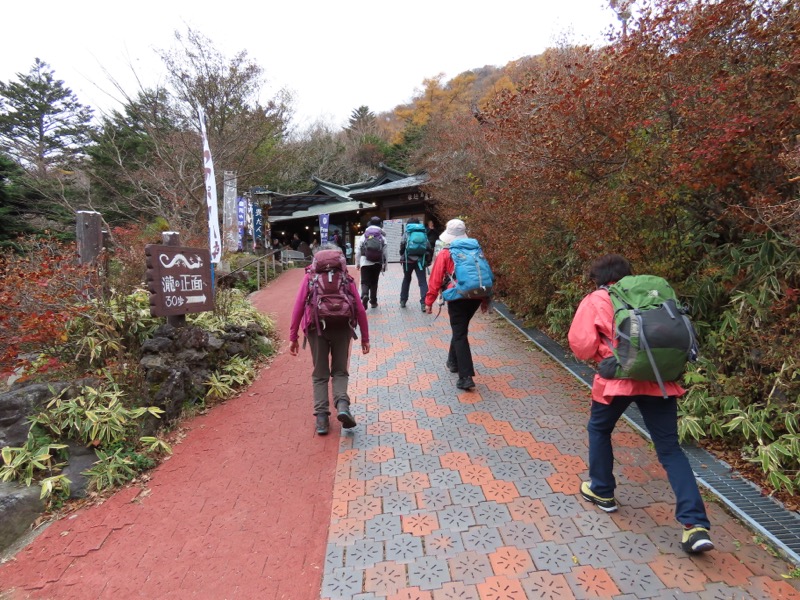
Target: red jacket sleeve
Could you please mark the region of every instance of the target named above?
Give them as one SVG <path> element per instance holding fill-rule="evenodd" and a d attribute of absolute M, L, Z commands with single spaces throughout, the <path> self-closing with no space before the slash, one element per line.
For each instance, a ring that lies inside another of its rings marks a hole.
<path fill-rule="evenodd" d="M 569 330 L 568 335 L 569 344 L 575 356 L 581 360 L 592 360 L 598 362 L 613 354 L 605 341 L 610 340 L 613 334 L 613 308 L 607 290 L 600 289 L 593 292 L 585 297 L 579 305 Z"/>
<path fill-rule="evenodd" d="M 428 291 L 425 300 L 426 306 L 431 307 L 444 287 L 446 288 L 445 276 L 454 272 L 455 266 L 448 248 L 442 248 L 437 255 L 432 268 L 428 283 Z"/>

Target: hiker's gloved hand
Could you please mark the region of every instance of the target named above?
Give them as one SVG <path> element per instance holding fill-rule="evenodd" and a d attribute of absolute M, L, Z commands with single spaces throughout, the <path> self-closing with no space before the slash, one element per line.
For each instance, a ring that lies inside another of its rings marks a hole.
<path fill-rule="evenodd" d="M 297 356 L 299 349 L 299 340 L 295 340 L 291 342 L 289 347 L 289 351 L 292 356 Z"/>

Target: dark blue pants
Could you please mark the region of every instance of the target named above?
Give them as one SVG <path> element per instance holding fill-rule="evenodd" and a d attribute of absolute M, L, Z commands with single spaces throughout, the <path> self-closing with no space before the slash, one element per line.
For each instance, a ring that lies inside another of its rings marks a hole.
<path fill-rule="evenodd" d="M 600 497 L 613 497 L 616 484 L 613 469 L 614 458 L 611 436 L 617 422 L 632 401 L 637 404 L 653 442 L 659 461 L 666 472 L 676 498 L 675 518 L 682 524 L 709 527 L 710 523 L 689 461 L 679 445 L 677 427 L 677 400 L 673 397 L 639 396 L 618 396 L 608 405 L 593 401 L 588 425 L 589 447 L 589 472 L 591 490 Z"/>
<path fill-rule="evenodd" d="M 479 299 L 463 299 L 451 301 L 447 303 L 452 334 L 448 357 L 448 362 L 457 366 L 459 378 L 475 375 L 474 367 L 468 337 L 469 322 L 483 302 Z"/>
<path fill-rule="evenodd" d="M 414 262 L 403 264 L 404 270 L 404 278 L 401 285 L 401 289 L 400 298 L 401 302 L 407 302 L 409 298 L 410 285 L 413 272 L 416 275 L 420 290 L 420 303 L 424 305 L 428 287 L 425 268 L 420 268 L 418 262 Z"/>

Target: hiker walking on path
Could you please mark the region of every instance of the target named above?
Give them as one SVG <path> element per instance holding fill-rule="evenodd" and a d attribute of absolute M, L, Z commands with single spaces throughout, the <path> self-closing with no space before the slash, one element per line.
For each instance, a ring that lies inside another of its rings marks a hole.
<path fill-rule="evenodd" d="M 447 303 L 452 334 L 446 366 L 451 373 L 458 373 L 457 388 L 469 391 L 475 387 L 473 379 L 475 374 L 472 356 L 468 338 L 469 326 L 470 321 L 479 308 L 484 312 L 488 311 L 490 297 L 476 298 L 447 299 L 447 290 L 453 289 L 456 283 L 455 274 L 456 266 L 450 251 L 450 245 L 457 240 L 468 240 L 465 223 L 458 219 L 452 219 L 447 223 L 446 230 L 439 236 L 443 246 L 435 258 L 428 284 L 428 291 L 425 298 L 426 313 L 432 313 L 432 307 L 441 290 Z"/>
<path fill-rule="evenodd" d="M 400 244 L 400 252 L 404 275 L 401 287 L 400 300 L 400 308 L 405 308 L 408 300 L 412 274 L 416 275 L 420 290 L 420 305 L 423 312 L 425 312 L 425 297 L 428 290 L 426 265 L 430 264 L 432 249 L 425 228 L 416 217 L 411 217 L 407 223 Z"/>
<path fill-rule="evenodd" d="M 379 280 L 381 273 L 385 273 L 388 260 L 388 253 L 380 217 L 375 216 L 370 219 L 363 236 L 357 237 L 355 241 L 355 268 L 361 272 L 361 299 L 365 310 L 368 304 L 373 308 L 378 307 L 377 293 Z"/>
<path fill-rule="evenodd" d="M 637 404 L 653 442 L 659 461 L 666 472 L 676 499 L 675 517 L 683 525 L 681 548 L 688 553 L 700 553 L 714 548 L 708 532 L 710 524 L 691 466 L 678 441 L 677 420 L 677 397 L 686 392 L 676 381 L 664 381 L 661 388 L 659 382 L 628 379 L 606 379 L 595 373 L 592 389 L 591 410 L 588 425 L 589 447 L 589 482 L 581 483 L 580 492 L 584 499 L 593 503 L 606 512 L 614 512 L 618 509 L 614 494 L 616 482 L 613 472 L 614 457 L 611 436 L 617 422 L 631 403 Z M 578 307 L 568 334 L 570 347 L 577 358 L 599 362 L 614 355 L 606 342 L 614 339 L 614 311 L 607 287 L 632 273 L 629 262 L 621 255 L 612 254 L 596 259 L 590 266 L 589 277 L 598 288 L 583 299 Z"/>
<path fill-rule="evenodd" d="M 346 430 L 357 425 L 349 409 L 350 399 L 348 394 L 350 346 L 355 336 L 356 323 L 361 333 L 361 346 L 363 355 L 370 351 L 368 321 L 364 307 L 358 300 L 358 293 L 354 280 L 348 274 L 344 255 L 337 245 L 330 243 L 321 245 L 301 284 L 295 301 L 290 328 L 290 354 L 296 357 L 299 351 L 298 331 L 301 326 L 310 346 L 313 364 L 312 376 L 314 413 L 316 420 L 316 432 L 320 435 L 328 434 L 330 409 L 328 383 L 332 381 L 334 405 L 338 413 L 337 418 Z"/>

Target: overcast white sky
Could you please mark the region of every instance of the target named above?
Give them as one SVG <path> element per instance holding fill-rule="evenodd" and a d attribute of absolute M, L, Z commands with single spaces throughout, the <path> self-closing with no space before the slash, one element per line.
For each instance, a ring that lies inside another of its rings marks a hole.
<path fill-rule="evenodd" d="M 608 29 L 618 23 L 606 0 L 407 0 L 392 3 L 372 0 L 289 0 L 273 1 L 145 0 L 124 4 L 96 0 L 42 1 L 36 2 L 4 2 L 0 30 L 0 80 L 7 82 L 28 71 L 37 57 L 48 63 L 82 103 L 101 109 L 115 108 L 109 74 L 131 94 L 138 90 L 132 69 L 147 86 L 160 82 L 164 70 L 154 51 L 175 46 L 174 31 L 194 28 L 210 39 L 227 58 L 244 49 L 264 70 L 266 84 L 262 100 L 273 96 L 279 88 L 287 88 L 295 94 L 296 124 L 303 126 L 319 118 L 343 126 L 354 109 L 364 104 L 377 113 L 409 101 L 424 79 L 445 73 L 445 81 L 464 71 L 486 65 L 500 66 L 526 55 L 534 55 L 566 38 L 575 43 L 601 44 Z"/>

